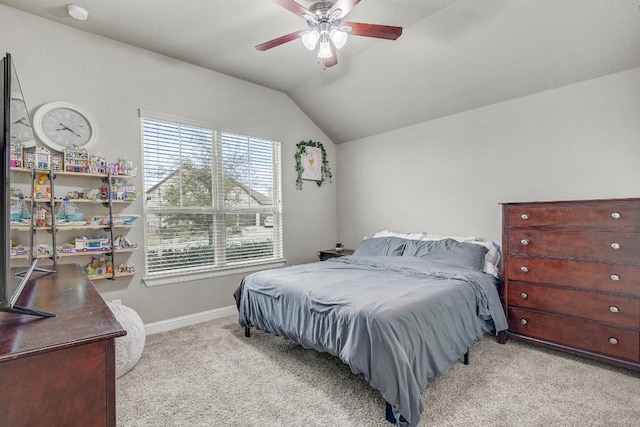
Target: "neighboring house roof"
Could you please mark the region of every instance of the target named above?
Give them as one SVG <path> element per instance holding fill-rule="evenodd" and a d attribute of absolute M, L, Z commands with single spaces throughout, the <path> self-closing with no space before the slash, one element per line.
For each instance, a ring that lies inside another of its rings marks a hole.
<path fill-rule="evenodd" d="M 273 205 L 273 201 L 271 197 L 265 195 L 255 190 L 249 189 L 251 188 L 230 177 L 225 177 L 225 180 L 233 186 L 241 189 L 257 203 L 262 206 L 266 206 Z M 159 189 L 163 186 L 167 184 L 170 180 L 174 179 L 179 170 L 175 170 L 153 186 L 148 189 L 145 193 L 148 194 L 152 193 Z"/>

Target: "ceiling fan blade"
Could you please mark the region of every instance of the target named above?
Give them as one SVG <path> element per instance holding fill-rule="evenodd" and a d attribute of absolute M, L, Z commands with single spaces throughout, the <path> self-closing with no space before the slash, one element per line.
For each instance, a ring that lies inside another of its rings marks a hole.
<path fill-rule="evenodd" d="M 301 17 L 306 19 L 304 14 L 313 15 L 310 11 L 293 0 L 273 0 L 273 2 L 284 8 Z"/>
<path fill-rule="evenodd" d="M 352 28 L 349 34 L 353 35 L 395 40 L 402 34 L 402 27 L 391 26 L 354 22 L 345 22 L 341 25 L 347 26 Z"/>
<path fill-rule="evenodd" d="M 300 30 L 277 38 L 263 43 L 255 46 L 256 49 L 260 51 L 265 51 L 272 48 L 276 47 L 280 45 L 297 39 L 301 37 Z"/>
<path fill-rule="evenodd" d="M 339 17 L 341 19 L 357 5 L 361 0 L 337 0 L 334 4 L 329 11 L 329 16 L 335 9 L 340 9 L 343 11 Z"/>

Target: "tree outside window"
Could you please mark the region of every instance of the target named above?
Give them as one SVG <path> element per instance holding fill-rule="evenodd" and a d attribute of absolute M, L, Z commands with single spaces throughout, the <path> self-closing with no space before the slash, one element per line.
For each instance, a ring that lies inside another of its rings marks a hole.
<path fill-rule="evenodd" d="M 273 141 L 228 133 L 196 126 L 148 117 L 142 117 L 144 155 L 145 205 L 147 260 L 148 274 L 186 271 L 196 268 L 227 268 L 231 266 L 282 258 L 280 211 L 280 144 Z"/>

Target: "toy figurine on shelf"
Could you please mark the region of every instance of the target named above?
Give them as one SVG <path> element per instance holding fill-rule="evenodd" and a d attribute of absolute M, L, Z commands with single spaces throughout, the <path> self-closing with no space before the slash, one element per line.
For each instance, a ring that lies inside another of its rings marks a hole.
<path fill-rule="evenodd" d="M 94 216 L 89 220 L 87 221 L 87 225 L 98 226 L 105 226 L 105 227 L 110 225 L 110 223 L 107 216 Z"/>
<path fill-rule="evenodd" d="M 23 168 L 28 169 L 35 169 L 35 153 L 32 151 L 23 151 Z"/>
<path fill-rule="evenodd" d="M 125 200 L 129 201 L 136 200 L 137 196 L 139 192 L 136 190 L 135 185 L 127 183 L 124 179 L 112 179 L 112 198 L 118 200 Z M 103 188 L 103 193 L 105 193 L 104 198 L 106 197 L 107 186 Z"/>
<path fill-rule="evenodd" d="M 31 216 L 24 202 L 24 198 L 20 197 L 17 199 L 19 200 L 11 201 L 10 210 L 10 224 L 13 226 L 31 226 Z"/>
<path fill-rule="evenodd" d="M 34 220 L 35 226 L 40 227 L 47 227 L 51 225 L 49 210 L 41 206 L 36 206 Z"/>
<path fill-rule="evenodd" d="M 75 145 L 71 146 L 73 147 L 67 148 L 64 152 L 64 170 L 68 172 L 85 173 L 89 173 L 89 159 L 87 151 L 83 148 L 79 148 Z"/>
<path fill-rule="evenodd" d="M 37 147 L 35 154 L 35 165 L 37 169 L 47 170 L 51 168 L 51 152 L 47 148 L 41 147 Z"/>
<path fill-rule="evenodd" d="M 125 175 L 125 166 L 127 162 L 127 158 L 125 155 L 121 155 L 123 156 L 118 157 L 117 164 L 117 175 Z"/>
<path fill-rule="evenodd" d="M 103 200 L 109 200 L 109 187 L 110 186 L 106 185 L 100 188 L 100 198 Z M 117 186 L 113 185 L 111 187 L 111 191 L 110 196 L 111 194 L 111 199 L 115 199 L 116 195 L 116 187 Z"/>
<path fill-rule="evenodd" d="M 63 157 L 60 155 L 56 154 L 52 154 L 51 157 L 50 165 L 50 169 L 55 172 L 58 172 L 62 170 L 63 166 Z"/>
<path fill-rule="evenodd" d="M 23 246 L 15 242 L 11 241 L 10 244 L 11 245 L 10 254 L 12 256 L 16 256 L 25 255 L 28 253 L 27 249 Z"/>
<path fill-rule="evenodd" d="M 62 203 L 58 212 L 56 216 L 56 223 L 61 226 L 70 225 L 86 225 L 86 218 L 84 214 L 76 207 L 74 203 L 67 198 L 65 198 Z"/>
<path fill-rule="evenodd" d="M 49 246 L 50 245 L 44 244 L 38 244 L 37 248 L 36 249 L 36 254 L 39 255 L 48 255 L 53 254 L 53 252 Z"/>
<path fill-rule="evenodd" d="M 89 169 L 90 173 L 94 174 L 98 174 L 105 175 L 107 172 L 107 164 L 106 160 L 102 157 L 100 153 L 95 154 L 97 155 L 91 155 L 89 158 Z"/>
<path fill-rule="evenodd" d="M 96 268 L 96 274 L 99 275 L 103 275 L 107 274 L 107 265 L 106 258 L 104 257 L 99 257 L 98 262 L 98 264 Z"/>
<path fill-rule="evenodd" d="M 116 214 L 112 216 L 114 226 L 115 225 L 131 225 L 138 219 L 139 215 L 135 214 L 128 214 L 130 215 L 122 214 Z"/>
<path fill-rule="evenodd" d="M 75 253 L 76 251 L 75 243 L 73 242 L 69 243 L 65 243 L 57 249 L 61 253 Z"/>
<path fill-rule="evenodd" d="M 74 242 L 75 250 L 74 252 L 101 251 L 106 251 L 111 249 L 111 244 L 109 239 L 105 235 L 101 235 L 96 238 L 89 238 L 85 236 L 80 236 L 76 238 Z"/>
<path fill-rule="evenodd" d="M 120 187 L 120 188 L 122 192 L 122 199 L 125 200 L 131 201 L 136 200 L 139 193 L 138 189 L 137 191 L 134 184 L 125 184 Z"/>
<path fill-rule="evenodd" d="M 136 269 L 134 264 L 130 264 L 124 265 L 125 264 L 120 264 L 116 269 L 117 274 L 118 273 L 126 273 L 131 274 L 136 272 Z"/>
<path fill-rule="evenodd" d="M 21 142 L 16 140 L 12 140 L 10 150 L 10 167 L 15 168 L 23 168 L 23 147 Z"/>
<path fill-rule="evenodd" d="M 97 275 L 95 267 L 93 265 L 93 259 L 92 257 L 92 261 L 85 266 L 84 267 L 85 273 L 86 271 L 87 276 L 92 277 Z"/>
<path fill-rule="evenodd" d="M 130 242 L 129 239 L 122 235 L 120 235 L 115 238 L 114 243 L 114 249 L 130 249 L 135 248 L 138 246 L 137 245 Z"/>
<path fill-rule="evenodd" d="M 96 188 L 92 188 L 87 191 L 85 195 L 87 199 L 94 200 L 99 200 L 101 197 L 101 193 L 100 189 Z"/>
<path fill-rule="evenodd" d="M 102 276 L 109 275 L 113 273 L 113 269 L 111 259 L 110 257 L 105 255 L 105 256 L 96 257 L 92 257 L 91 260 L 84 268 L 85 271 L 89 277 Z"/>
<path fill-rule="evenodd" d="M 10 190 L 10 197 L 15 199 L 16 198 L 23 198 L 24 196 L 24 195 L 21 189 L 16 187 L 11 187 Z"/>
<path fill-rule="evenodd" d="M 118 158 L 117 163 L 117 175 L 124 176 L 129 176 L 133 177 L 136 176 L 136 169 L 133 167 L 132 162 L 128 161 L 126 156 L 124 154 Z"/>
<path fill-rule="evenodd" d="M 42 186 L 48 179 L 48 175 L 39 175 L 38 179 L 34 185 L 34 189 L 35 197 L 37 200 L 41 200 L 45 198 L 45 194 L 42 193 Z M 50 194 L 50 190 L 49 188 L 49 192 Z"/>
<path fill-rule="evenodd" d="M 94 257 L 92 257 L 90 261 L 84 268 L 86 272 L 89 277 L 98 275 L 98 258 Z"/>

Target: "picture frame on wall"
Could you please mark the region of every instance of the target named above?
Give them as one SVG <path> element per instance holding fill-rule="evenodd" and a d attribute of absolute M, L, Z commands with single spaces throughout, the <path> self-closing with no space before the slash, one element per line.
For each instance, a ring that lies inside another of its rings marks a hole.
<path fill-rule="evenodd" d="M 321 180 L 322 176 L 322 170 L 321 172 L 322 162 L 322 156 L 321 149 L 317 147 L 307 147 L 306 152 L 301 155 L 301 162 L 303 169 L 302 175 L 302 179 L 307 180 L 311 180 L 316 181 Z"/>
<path fill-rule="evenodd" d="M 327 158 L 327 154 L 322 142 L 311 141 L 302 141 L 296 145 L 297 149 L 295 156 L 296 162 L 295 166 L 297 174 L 296 187 L 300 191 L 302 188 L 303 180 L 308 180 L 315 181 L 318 187 L 322 186 L 327 181 L 331 181 L 332 175 Z"/>

